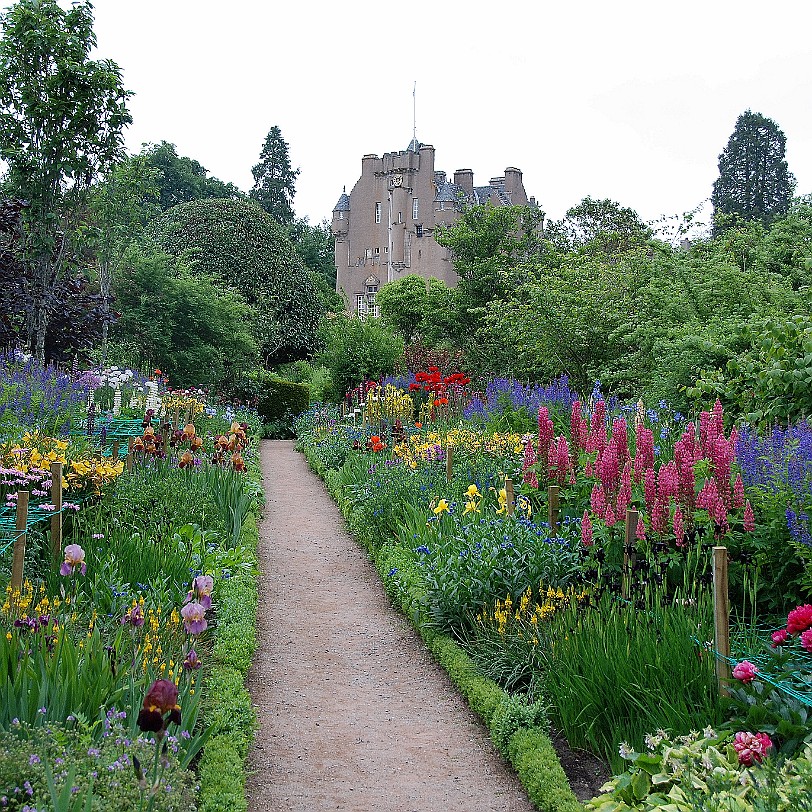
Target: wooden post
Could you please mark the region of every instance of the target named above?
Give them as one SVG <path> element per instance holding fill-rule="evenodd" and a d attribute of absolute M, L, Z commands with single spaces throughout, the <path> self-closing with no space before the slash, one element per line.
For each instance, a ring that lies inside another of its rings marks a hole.
<path fill-rule="evenodd" d="M 555 485 L 548 485 L 548 522 L 550 530 L 550 537 L 555 537 L 558 535 L 559 523 L 559 486 Z"/>
<path fill-rule="evenodd" d="M 637 527 L 639 516 L 638 511 L 627 507 L 625 523 L 624 549 L 622 582 L 622 593 L 624 598 L 628 598 L 630 590 L 631 570 L 635 562 L 634 546 L 635 546 Z"/>
<path fill-rule="evenodd" d="M 133 444 L 133 440 L 131 437 L 128 441 L 128 452 L 126 458 L 125 464 L 125 468 L 128 472 L 132 471 L 133 463 L 133 450 L 132 452 Z"/>
<path fill-rule="evenodd" d="M 449 484 L 452 480 L 453 474 L 453 446 L 448 444 L 446 451 L 446 475 L 447 481 Z"/>
<path fill-rule="evenodd" d="M 507 497 L 506 506 L 506 511 L 508 516 L 514 515 L 515 507 L 515 499 L 513 482 L 511 478 L 506 477 L 505 482 L 505 488 Z"/>
<path fill-rule="evenodd" d="M 178 428 L 180 417 L 180 409 L 175 407 L 172 420 L 172 428 L 173 430 Z"/>
<path fill-rule="evenodd" d="M 52 559 L 54 563 L 60 562 L 62 551 L 62 509 L 63 505 L 62 480 L 63 463 L 54 461 L 51 465 L 51 501 L 55 509 L 50 522 Z"/>
<path fill-rule="evenodd" d="M 111 454 L 111 458 L 113 462 L 117 462 L 119 457 L 119 449 L 120 445 L 119 440 L 114 440 L 112 443 Z"/>
<path fill-rule="evenodd" d="M 713 551 L 714 622 L 714 641 L 715 651 L 724 657 L 730 658 L 729 619 L 728 560 L 727 548 L 723 546 L 714 546 Z M 728 684 L 731 675 L 729 661 L 716 657 L 716 674 L 720 696 L 729 696 Z"/>
<path fill-rule="evenodd" d="M 27 537 L 26 533 L 29 501 L 29 491 L 19 490 L 18 494 L 16 516 L 16 529 L 17 535 L 13 547 L 13 556 L 11 582 L 12 591 L 22 591 L 25 552 Z"/>

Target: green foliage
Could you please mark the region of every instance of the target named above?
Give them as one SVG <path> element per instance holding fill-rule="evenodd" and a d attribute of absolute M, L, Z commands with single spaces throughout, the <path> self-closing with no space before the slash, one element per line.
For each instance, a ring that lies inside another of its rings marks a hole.
<path fill-rule="evenodd" d="M 506 694 L 493 716 L 491 720 L 491 736 L 495 745 L 502 755 L 507 758 L 510 741 L 519 730 L 532 728 L 549 733 L 548 707 L 542 702 L 528 702 L 525 697 Z"/>
<path fill-rule="evenodd" d="M 87 726 L 78 722 L 65 725 L 51 724 L 33 727 L 22 723 L 0 734 L 0 796 L 7 798 L 5 804 L 10 810 L 33 809 L 78 810 L 136 812 L 142 808 L 138 781 L 129 761 L 135 756 L 143 764 L 151 764 L 155 745 L 144 741 L 130 741 L 125 730 L 117 723 L 106 738 L 97 738 Z M 166 765 L 163 770 L 161 790 L 156 796 L 151 808 L 158 812 L 184 812 L 195 809 L 194 774 L 180 767 L 178 757 L 169 750 L 164 756 Z M 52 806 L 56 797 L 78 801 L 60 806 Z M 53 786 L 53 792 L 49 787 L 49 775 Z"/>
<path fill-rule="evenodd" d="M 718 396 L 724 404 L 756 425 L 765 425 L 776 422 L 787 423 L 812 414 L 812 317 L 806 313 L 784 318 L 761 318 L 739 327 L 738 335 L 745 346 L 744 350 L 727 361 L 724 370 L 706 371 L 689 393 L 695 396 L 706 397 Z"/>
<path fill-rule="evenodd" d="M 589 254 L 611 257 L 639 247 L 651 237 L 651 229 L 642 222 L 634 210 L 607 199 L 599 201 L 586 196 L 577 206 L 569 209 L 561 221 L 554 221 L 545 227 L 544 237 L 554 244 L 559 251 L 578 251 Z"/>
<path fill-rule="evenodd" d="M 268 132 L 261 151 L 259 163 L 253 167 L 254 186 L 249 193 L 250 198 L 258 203 L 278 225 L 287 226 L 293 222 L 293 199 L 295 195 L 295 182 L 300 170 L 291 167 L 287 143 L 282 137 L 280 128 L 274 124 Z"/>
<path fill-rule="evenodd" d="M 729 737 L 708 730 L 702 735 L 695 733 L 673 740 L 665 730 L 649 737 L 650 748 L 642 752 L 631 750 L 624 755 L 630 766 L 603 787 L 603 793 L 586 804 L 588 812 L 652 812 L 657 809 L 666 812 L 807 812 L 812 808 L 809 794 L 812 789 L 812 748 L 808 748 L 803 757 L 783 763 L 768 759 L 765 764 L 746 769 L 738 763 L 738 757 Z"/>
<path fill-rule="evenodd" d="M 402 337 L 405 343 L 410 343 L 418 334 L 425 313 L 428 283 L 426 279 L 415 274 L 410 274 L 383 285 L 378 292 L 375 300 L 380 309 L 382 322 Z"/>
<path fill-rule="evenodd" d="M 74 3 L 69 10 L 63 10 L 56 0 L 20 0 L 2 14 L 3 37 L 0 41 L 0 157 L 8 167 L 7 188 L 11 195 L 27 202 L 22 213 L 21 257 L 32 273 L 32 282 L 28 294 L 31 304 L 27 317 L 28 335 L 37 358 L 44 359 L 46 334 L 54 291 L 80 241 L 78 229 L 88 189 L 99 174 L 123 155 L 123 130 L 132 120 L 126 105 L 131 94 L 123 88 L 119 67 L 111 60 L 93 60 L 88 57 L 96 44 L 92 5 L 88 1 Z"/>
<path fill-rule="evenodd" d="M 176 385 L 211 385 L 253 365 L 257 356 L 257 348 L 251 326 L 255 316 L 240 294 L 223 287 L 217 278 L 204 273 L 192 272 L 184 261 L 148 246 L 142 247 L 134 244 L 127 249 L 113 287 L 121 316 L 111 331 L 111 341 L 115 344 L 117 357 L 138 368 L 158 367 L 168 374 Z"/>
<path fill-rule="evenodd" d="M 158 173 L 159 204 L 162 211 L 182 203 L 211 198 L 238 199 L 245 195 L 231 183 L 226 183 L 208 175 L 208 171 L 196 160 L 178 155 L 176 145 L 162 141 L 158 144 L 146 144 L 142 150 L 141 157 Z"/>
<path fill-rule="evenodd" d="M 712 196 L 717 231 L 722 231 L 738 218 L 745 220 L 757 220 L 767 223 L 787 213 L 795 185 L 795 179 L 789 171 L 785 157 L 787 138 L 775 122 L 759 113 L 753 113 L 748 109 L 738 117 L 734 130 L 725 149 L 719 157 L 719 177 L 714 184 Z"/>
<path fill-rule="evenodd" d="M 256 729 L 256 721 L 250 697 L 244 685 L 256 646 L 256 629 L 257 587 L 255 575 L 243 574 L 225 580 L 217 590 L 222 609 L 216 632 L 213 656 L 215 662 L 205 687 L 208 699 L 203 718 L 214 734 L 207 744 L 198 766 L 200 785 L 199 808 L 202 812 L 216 812 L 226 809 L 242 812 L 247 809 L 245 794 L 245 760 Z M 250 560 L 255 566 L 258 535 L 255 510 L 243 522 L 242 540 L 250 554 Z"/>
<path fill-rule="evenodd" d="M 329 369 L 332 379 L 331 397 L 337 400 L 365 378 L 375 379 L 392 372 L 403 349 L 403 342 L 375 319 L 363 319 L 340 314 L 325 318 L 320 327 L 319 334 L 324 346 L 318 360 Z"/>
<path fill-rule="evenodd" d="M 277 379 L 271 379 L 265 385 L 257 406 L 258 411 L 264 422 L 269 422 L 283 418 L 291 418 L 297 416 L 306 410 L 310 403 L 310 387 L 306 384 L 293 382 Z"/>
<path fill-rule="evenodd" d="M 310 398 L 312 402 L 324 402 L 330 389 L 331 381 L 329 370 L 321 364 L 317 364 L 304 360 L 299 360 L 277 368 L 276 373 L 286 380 L 297 383 L 306 384 L 310 390 Z"/>
<path fill-rule="evenodd" d="M 222 284 L 236 288 L 256 313 L 255 324 L 256 335 L 265 364 L 280 363 L 307 356 L 314 350 L 317 325 L 322 311 L 310 276 L 302 264 L 285 232 L 253 201 L 208 199 L 186 203 L 175 207 L 151 223 L 148 234 L 164 250 L 175 256 L 189 256 L 194 262 L 194 271 L 202 277 L 218 279 Z"/>
<path fill-rule="evenodd" d="M 336 291 L 336 273 L 334 247 L 334 237 L 326 220 L 316 225 L 311 225 L 306 217 L 294 221 L 289 227 L 289 233 L 295 249 L 305 267 L 309 270 L 319 298 L 325 311 L 330 312 L 340 312 L 344 309 L 341 297 Z"/>

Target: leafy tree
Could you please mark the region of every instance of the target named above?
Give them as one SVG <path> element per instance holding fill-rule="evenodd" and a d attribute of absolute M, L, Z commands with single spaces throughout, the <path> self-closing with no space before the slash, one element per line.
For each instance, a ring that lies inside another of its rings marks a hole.
<path fill-rule="evenodd" d="M 774 121 L 760 114 L 748 110 L 740 115 L 726 147 L 719 157 L 719 177 L 714 184 L 712 199 L 718 231 L 725 228 L 731 217 L 768 222 L 787 213 L 795 185 L 795 179 L 789 171 L 785 157 L 786 137 Z"/>
<path fill-rule="evenodd" d="M 318 359 L 330 370 L 332 381 L 331 393 L 334 399 L 339 399 L 349 390 L 366 378 L 377 379 L 393 370 L 403 350 L 403 342 L 376 319 L 372 318 L 364 319 L 343 314 L 336 314 L 325 317 L 318 331 L 324 347 Z"/>
<path fill-rule="evenodd" d="M 146 237 L 154 240 L 161 249 L 175 256 L 188 255 L 201 275 L 216 279 L 240 292 L 244 298 L 257 312 L 256 333 L 262 356 L 266 364 L 278 364 L 306 357 L 315 350 L 317 325 L 323 311 L 310 275 L 299 258 L 286 233 L 254 201 L 209 199 L 185 203 L 172 208 L 151 223 L 146 231 Z"/>
<path fill-rule="evenodd" d="M 178 155 L 176 145 L 161 140 L 160 144 L 145 144 L 141 154 L 150 166 L 158 170 L 159 204 L 161 209 L 165 210 L 181 203 L 211 198 L 238 199 L 245 196 L 233 183 L 227 183 L 209 175 L 207 170 L 196 160 Z"/>
<path fill-rule="evenodd" d="M 641 221 L 638 214 L 632 209 L 621 205 L 609 199 L 597 200 L 586 197 L 576 206 L 569 209 L 561 221 L 550 223 L 545 229 L 545 237 L 556 245 L 559 250 L 569 251 L 582 250 L 589 253 L 613 256 L 640 246 L 651 237 L 651 229 Z"/>
<path fill-rule="evenodd" d="M 326 310 L 337 312 L 343 309 L 343 303 L 336 291 L 336 273 L 334 249 L 334 237 L 327 222 L 323 221 L 317 225 L 311 225 L 307 217 L 295 220 L 288 230 L 295 249 L 304 264 L 309 270 L 320 299 Z"/>
<path fill-rule="evenodd" d="M 168 374 L 173 383 L 183 386 L 215 384 L 248 370 L 257 364 L 257 348 L 252 329 L 253 312 L 238 293 L 224 288 L 219 279 L 189 268 L 183 259 L 133 243 L 125 252 L 119 272 L 114 281 L 114 290 L 121 313 L 110 334 L 117 357 L 138 367 L 157 366 Z"/>
<path fill-rule="evenodd" d="M 409 344 L 419 334 L 426 307 L 427 287 L 427 280 L 415 274 L 409 274 L 397 280 L 384 284 L 376 294 L 376 303 L 379 307 L 382 322 L 401 336 Z"/>
<path fill-rule="evenodd" d="M 293 207 L 293 199 L 295 195 L 295 183 L 300 171 L 292 169 L 288 152 L 288 144 L 282 137 L 280 128 L 275 125 L 268 132 L 260 154 L 260 162 L 251 169 L 255 183 L 249 194 L 278 224 L 285 226 L 292 224 L 294 218 Z"/>
<path fill-rule="evenodd" d="M 112 280 L 131 241 L 138 236 L 149 219 L 159 213 L 160 209 L 155 201 L 158 194 L 158 171 L 148 164 L 144 156 L 134 156 L 113 167 L 104 180 L 93 188 L 89 202 L 89 210 L 92 220 L 92 232 L 91 241 L 96 253 L 96 264 L 104 316 L 101 337 L 101 358 L 103 363 L 106 356 Z"/>
<path fill-rule="evenodd" d="M 22 211 L 21 256 L 29 271 L 27 326 L 28 343 L 39 359 L 44 359 L 47 327 L 55 306 L 55 290 L 78 242 L 77 221 L 89 189 L 97 175 L 123 156 L 122 130 L 132 121 L 126 105 L 130 93 L 123 88 L 119 67 L 111 60 L 90 60 L 89 55 L 96 43 L 91 2 L 77 0 L 67 12 L 54 0 L 20 0 L 0 17 L 4 33 L 0 45 L 0 156 L 8 166 L 7 184 L 16 196 L 29 203 Z"/>

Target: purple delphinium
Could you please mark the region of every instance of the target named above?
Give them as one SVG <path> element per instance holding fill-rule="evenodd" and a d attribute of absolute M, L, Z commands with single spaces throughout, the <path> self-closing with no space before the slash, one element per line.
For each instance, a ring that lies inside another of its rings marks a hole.
<path fill-rule="evenodd" d="M 812 508 L 812 425 L 807 419 L 788 427 L 775 427 L 767 433 L 760 434 L 750 427 L 743 427 L 738 435 L 736 449 L 737 461 L 741 467 L 743 481 L 746 487 L 763 489 L 771 493 L 785 493 L 787 497 L 786 517 L 788 529 L 795 540 L 812 547 L 812 524 L 809 519 Z"/>

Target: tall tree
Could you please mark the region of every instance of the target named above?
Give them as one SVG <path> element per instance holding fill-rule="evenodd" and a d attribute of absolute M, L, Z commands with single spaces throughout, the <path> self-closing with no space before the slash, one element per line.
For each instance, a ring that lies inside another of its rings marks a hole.
<path fill-rule="evenodd" d="M 39 359 L 44 359 L 47 325 L 54 306 L 54 292 L 76 246 L 80 209 L 96 176 L 124 155 L 122 131 L 132 120 L 126 105 L 130 93 L 123 88 L 119 67 L 111 60 L 90 60 L 89 55 L 96 43 L 91 2 L 78 0 L 66 11 L 54 0 L 20 0 L 0 17 L 4 35 L 0 43 L 0 156 L 8 165 L 8 184 L 14 194 L 29 203 L 22 211 L 22 260 L 30 268 L 29 311 L 27 315 L 28 343 Z"/>
<path fill-rule="evenodd" d="M 295 194 L 295 183 L 300 170 L 291 168 L 287 142 L 282 138 L 280 127 L 273 125 L 267 135 L 260 154 L 260 162 L 251 169 L 255 183 L 249 194 L 278 224 L 285 226 L 292 224 L 294 218 L 293 201 Z"/>
<path fill-rule="evenodd" d="M 234 184 L 224 182 L 215 177 L 209 175 L 208 170 L 196 160 L 178 154 L 176 145 L 162 140 L 159 144 L 144 144 L 141 155 L 145 158 L 149 165 L 158 171 L 159 203 L 161 209 L 166 210 L 176 205 L 190 201 L 213 198 L 224 199 L 238 199 L 245 196 Z"/>
<path fill-rule="evenodd" d="M 101 338 L 101 361 L 106 361 L 110 306 L 113 276 L 121 264 L 125 251 L 132 240 L 137 237 L 148 220 L 161 212 L 156 202 L 158 195 L 158 170 L 149 165 L 145 156 L 130 156 L 114 167 L 92 191 L 89 202 L 89 209 L 92 217 L 91 238 L 96 255 L 96 266 L 104 316 Z"/>
<path fill-rule="evenodd" d="M 719 157 L 719 177 L 714 184 L 712 199 L 718 229 L 724 228 L 725 216 L 767 223 L 787 213 L 795 186 L 795 179 L 789 171 L 785 157 L 786 137 L 774 121 L 760 114 L 746 110 L 737 120 L 735 128 L 725 149 Z"/>

